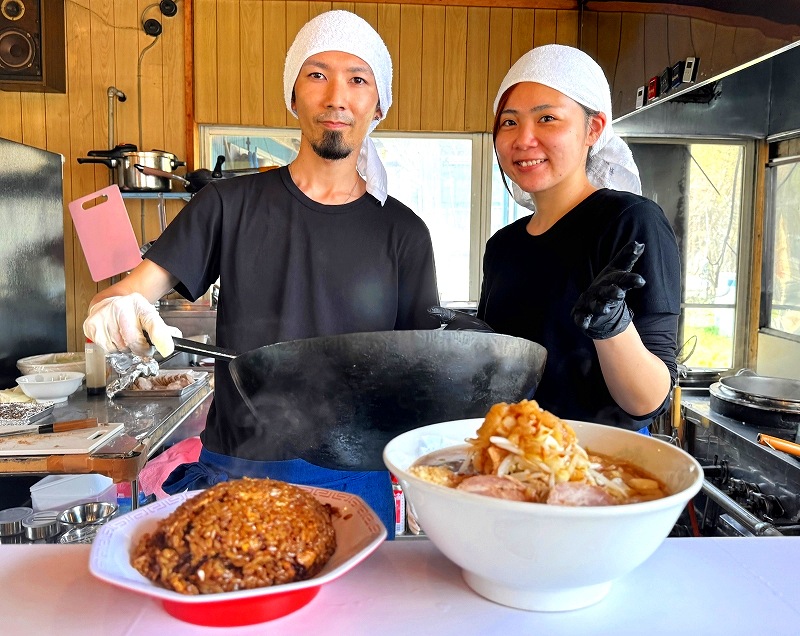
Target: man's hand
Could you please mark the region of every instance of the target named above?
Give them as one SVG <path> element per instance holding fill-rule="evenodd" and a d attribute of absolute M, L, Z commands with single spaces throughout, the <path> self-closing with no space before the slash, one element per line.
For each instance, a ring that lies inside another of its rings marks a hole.
<path fill-rule="evenodd" d="M 631 322 L 633 315 L 625 302 L 626 293 L 629 289 L 642 287 L 646 281 L 639 275 L 630 271 L 644 250 L 644 244 L 633 241 L 624 247 L 598 275 L 587 290 L 579 298 L 572 311 L 573 321 L 591 338 L 597 340 L 610 338 L 623 332 Z"/>
<path fill-rule="evenodd" d="M 483 332 L 494 332 L 494 330 L 486 323 L 464 312 L 453 310 L 439 306 L 433 306 L 428 308 L 428 313 L 438 319 L 445 330 L 461 330 Z"/>
<path fill-rule="evenodd" d="M 92 306 L 82 328 L 86 336 L 108 352 L 113 352 L 130 350 L 137 355 L 144 356 L 152 355 L 152 348 L 142 332 L 147 332 L 152 343 L 164 358 L 170 355 L 174 352 L 173 336 L 182 336 L 179 329 L 166 325 L 155 308 L 145 297 L 138 293 L 122 296 L 115 296 L 104 299 Z"/>

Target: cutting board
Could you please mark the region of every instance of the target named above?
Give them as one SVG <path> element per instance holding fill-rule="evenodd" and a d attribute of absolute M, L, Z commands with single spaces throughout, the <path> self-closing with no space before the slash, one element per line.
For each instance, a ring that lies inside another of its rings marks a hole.
<path fill-rule="evenodd" d="M 33 434 L 0 437 L 0 456 L 60 455 L 67 454 L 88 454 L 99 447 L 124 428 L 123 423 L 111 423 L 107 425 L 59 433 Z"/>
<path fill-rule="evenodd" d="M 97 282 L 130 270 L 141 262 L 141 255 L 134 231 L 118 185 L 112 185 L 71 202 L 68 206 L 93 279 Z"/>

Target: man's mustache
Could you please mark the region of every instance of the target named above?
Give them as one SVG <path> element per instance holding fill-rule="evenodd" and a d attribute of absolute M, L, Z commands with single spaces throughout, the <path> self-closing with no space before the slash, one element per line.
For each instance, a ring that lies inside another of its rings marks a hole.
<path fill-rule="evenodd" d="M 315 119 L 316 123 L 332 122 L 339 123 L 343 123 L 349 125 L 353 125 L 354 119 L 351 117 L 341 113 L 333 112 L 329 112 L 317 116 Z"/>

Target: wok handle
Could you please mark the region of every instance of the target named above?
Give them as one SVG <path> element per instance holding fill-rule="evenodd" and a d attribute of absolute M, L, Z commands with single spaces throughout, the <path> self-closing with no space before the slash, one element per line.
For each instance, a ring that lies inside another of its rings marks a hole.
<path fill-rule="evenodd" d="M 188 180 L 178 175 L 173 174 L 169 172 L 147 166 L 140 164 L 134 164 L 134 168 L 144 175 L 166 178 L 176 180 L 185 184 L 191 183 Z"/>
<path fill-rule="evenodd" d="M 192 354 L 198 354 L 222 360 L 233 360 L 237 357 L 237 353 L 226 349 L 184 338 L 173 337 L 173 341 L 176 350 Z"/>

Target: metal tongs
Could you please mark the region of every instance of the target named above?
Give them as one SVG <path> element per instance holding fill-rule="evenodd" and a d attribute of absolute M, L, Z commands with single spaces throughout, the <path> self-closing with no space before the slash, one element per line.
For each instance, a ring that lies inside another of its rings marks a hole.
<path fill-rule="evenodd" d="M 157 361 L 151 357 L 147 356 L 140 356 L 130 353 L 113 353 L 108 355 L 109 361 L 112 369 L 121 376 L 109 384 L 106 389 L 106 394 L 108 398 L 112 398 L 122 391 L 128 388 L 140 377 L 148 377 L 157 375 L 159 371 L 159 366 Z"/>

